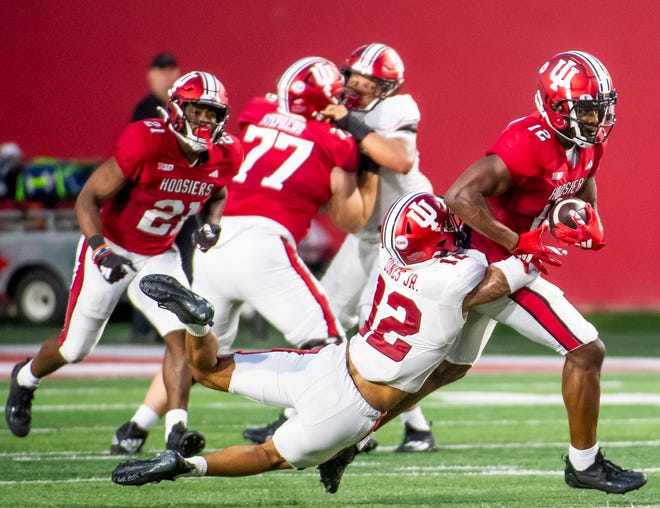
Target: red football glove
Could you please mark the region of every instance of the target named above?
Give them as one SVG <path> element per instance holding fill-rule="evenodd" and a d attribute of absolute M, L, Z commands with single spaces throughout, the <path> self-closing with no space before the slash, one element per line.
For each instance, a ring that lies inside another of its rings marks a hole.
<path fill-rule="evenodd" d="M 577 225 L 577 229 L 570 228 L 560 223 L 555 225 L 553 232 L 554 236 L 564 242 L 569 244 L 576 245 L 584 249 L 598 250 L 604 247 L 604 236 L 602 224 L 598 214 L 588 202 L 585 207 L 587 218 L 586 223 L 575 210 L 571 210 L 570 215 Z"/>
<path fill-rule="evenodd" d="M 541 236 L 549 227 L 546 220 L 539 227 L 533 230 L 521 233 L 519 236 L 519 241 L 517 245 L 511 252 L 518 257 L 524 262 L 533 264 L 542 274 L 548 274 L 547 268 L 545 268 L 544 263 L 556 266 L 561 266 L 561 261 L 556 257 L 566 255 L 567 251 L 553 247 L 543 245 L 541 241 Z"/>

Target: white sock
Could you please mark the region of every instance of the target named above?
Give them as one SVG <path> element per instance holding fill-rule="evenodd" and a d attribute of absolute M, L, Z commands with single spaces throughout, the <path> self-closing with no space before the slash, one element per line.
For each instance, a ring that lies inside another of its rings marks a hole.
<path fill-rule="evenodd" d="M 196 456 L 185 459 L 188 464 L 194 468 L 188 473 L 184 476 L 198 477 L 202 477 L 206 475 L 208 466 L 205 458 L 201 456 Z"/>
<path fill-rule="evenodd" d="M 171 431 L 173 426 L 180 422 L 185 426 L 187 426 L 188 417 L 187 410 L 183 409 L 174 409 L 167 412 L 165 416 L 165 438 L 166 442 Z"/>
<path fill-rule="evenodd" d="M 599 449 L 598 441 L 593 447 L 583 450 L 576 449 L 572 446 L 569 446 L 569 459 L 576 471 L 584 471 L 595 462 L 595 458 Z"/>
<path fill-rule="evenodd" d="M 374 433 L 375 432 L 370 432 L 367 436 L 357 443 L 356 444 L 357 448 L 361 451 L 365 446 L 369 440 L 373 437 Z"/>
<path fill-rule="evenodd" d="M 408 423 L 413 429 L 426 432 L 430 431 L 430 427 L 422 412 L 421 407 L 418 406 L 413 409 L 401 413 L 400 417 L 403 423 Z"/>
<path fill-rule="evenodd" d="M 131 420 L 144 430 L 149 430 L 156 424 L 160 417 L 154 410 L 145 404 L 141 404 L 137 411 L 135 413 Z"/>
<path fill-rule="evenodd" d="M 27 364 L 22 367 L 17 374 L 17 383 L 21 386 L 29 388 L 35 388 L 39 385 L 40 378 L 38 378 L 33 375 L 31 370 L 32 360 L 30 360 Z"/>
<path fill-rule="evenodd" d="M 204 337 L 211 329 L 209 325 L 190 324 L 186 324 L 185 327 L 187 332 L 191 335 L 197 337 Z"/>
<path fill-rule="evenodd" d="M 284 416 L 288 419 L 293 417 L 296 416 L 297 412 L 295 409 L 291 408 L 285 408 L 283 411 Z"/>

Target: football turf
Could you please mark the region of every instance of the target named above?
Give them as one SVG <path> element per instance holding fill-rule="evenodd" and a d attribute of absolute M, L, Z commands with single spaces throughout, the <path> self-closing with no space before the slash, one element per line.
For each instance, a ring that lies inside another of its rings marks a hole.
<path fill-rule="evenodd" d="M 599 439 L 607 457 L 619 465 L 644 471 L 650 476 L 647 486 L 623 496 L 568 488 L 563 481 L 563 460 L 568 440 L 565 412 L 560 395 L 560 378 L 557 373 L 527 374 L 470 373 L 466 378 L 429 396 L 422 405 L 440 448 L 436 453 L 400 454 L 392 452 L 402 437 L 402 425 L 397 419 L 376 434 L 381 446 L 369 455 L 360 455 L 347 470 L 337 494 L 325 494 L 315 468 L 298 471 L 273 472 L 246 478 L 211 478 L 187 479 L 135 487 L 119 487 L 110 481 L 110 472 L 123 458 L 107 453 L 114 430 L 131 416 L 148 387 L 149 379 L 46 379 L 35 395 L 32 432 L 26 439 L 12 436 L 3 421 L 0 425 L 0 501 L 5 507 L 155 507 L 178 506 L 202 507 L 315 506 L 390 507 L 401 506 L 492 507 L 660 507 L 660 373 L 604 373 Z M 191 398 L 189 427 L 205 433 L 208 451 L 245 443 L 240 434 L 246 426 L 258 426 L 277 418 L 279 409 L 257 405 L 237 396 L 224 394 L 195 386 Z M 139 458 L 150 458 L 164 446 L 162 421 L 153 429 Z M 1 381 L 0 392 L 4 403 L 9 381 Z"/>

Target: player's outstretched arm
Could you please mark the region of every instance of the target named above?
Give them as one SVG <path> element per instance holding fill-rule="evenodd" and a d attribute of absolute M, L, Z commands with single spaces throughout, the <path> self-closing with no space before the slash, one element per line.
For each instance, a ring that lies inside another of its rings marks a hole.
<path fill-rule="evenodd" d="M 477 305 L 488 303 L 501 298 L 511 293 L 511 289 L 508 281 L 503 271 L 494 265 L 489 265 L 483 280 L 463 299 L 463 314 L 465 318 L 469 310 L 473 307 Z"/>
<path fill-rule="evenodd" d="M 406 174 L 413 168 L 417 155 L 416 138 L 413 134 L 391 137 L 385 137 L 366 125 L 357 115 L 353 114 L 343 105 L 330 104 L 320 114 L 333 121 L 341 129 L 351 133 L 358 143 L 362 152 L 380 166 L 384 166 L 397 173 Z"/>
<path fill-rule="evenodd" d="M 349 173 L 338 167 L 334 167 L 331 173 L 331 182 L 332 196 L 328 204 L 328 211 L 334 223 L 342 230 L 349 233 L 356 233 L 364 226 L 373 212 L 376 199 L 379 178 L 377 174 L 370 172 L 364 172 L 359 177 L 354 173 Z"/>

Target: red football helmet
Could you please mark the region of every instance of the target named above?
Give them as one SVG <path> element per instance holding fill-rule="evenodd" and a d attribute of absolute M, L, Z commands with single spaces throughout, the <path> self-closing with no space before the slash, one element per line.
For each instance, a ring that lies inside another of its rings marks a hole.
<path fill-rule="evenodd" d="M 206 152 L 211 143 L 217 143 L 221 138 L 230 110 L 226 91 L 222 83 L 213 75 L 206 72 L 196 71 L 187 74 L 177 79 L 169 90 L 169 100 L 167 104 L 167 110 L 160 109 L 172 132 L 182 141 L 196 152 Z M 195 123 L 196 127 L 192 127 L 189 120 L 184 113 L 184 106 L 187 102 L 211 107 L 216 111 L 217 123 L 209 125 L 205 124 L 200 125 Z"/>
<path fill-rule="evenodd" d="M 371 109 L 381 100 L 395 93 L 402 85 L 404 81 L 404 64 L 397 52 L 392 48 L 379 42 L 359 47 L 348 57 L 341 69 L 345 82 L 352 73 L 364 76 L 376 82 L 382 89 L 380 96 L 365 109 Z M 352 97 L 344 103 L 348 109 L 357 109 L 359 105 L 359 97 Z"/>
<path fill-rule="evenodd" d="M 281 111 L 300 115 L 308 119 L 322 120 L 320 113 L 328 104 L 339 104 L 343 90 L 343 82 L 341 74 L 335 64 L 321 57 L 306 57 L 292 64 L 283 74 L 277 84 L 278 108 Z"/>
<path fill-rule="evenodd" d="M 463 236 L 459 221 L 448 209 L 442 198 L 429 193 L 418 192 L 403 195 L 391 206 L 383 222 L 381 236 L 382 244 L 394 260 L 401 265 L 410 265 L 419 263 L 455 252 L 459 249 L 462 243 Z"/>
<path fill-rule="evenodd" d="M 614 107 L 617 101 L 617 95 L 608 71 L 598 59 L 587 53 L 579 51 L 567 51 L 554 56 L 540 68 L 538 85 L 535 100 L 537 108 L 550 127 L 564 138 L 582 147 L 586 147 L 605 142 L 615 124 L 615 114 Z M 581 121 L 579 117 L 581 112 L 597 112 L 597 124 Z"/>

